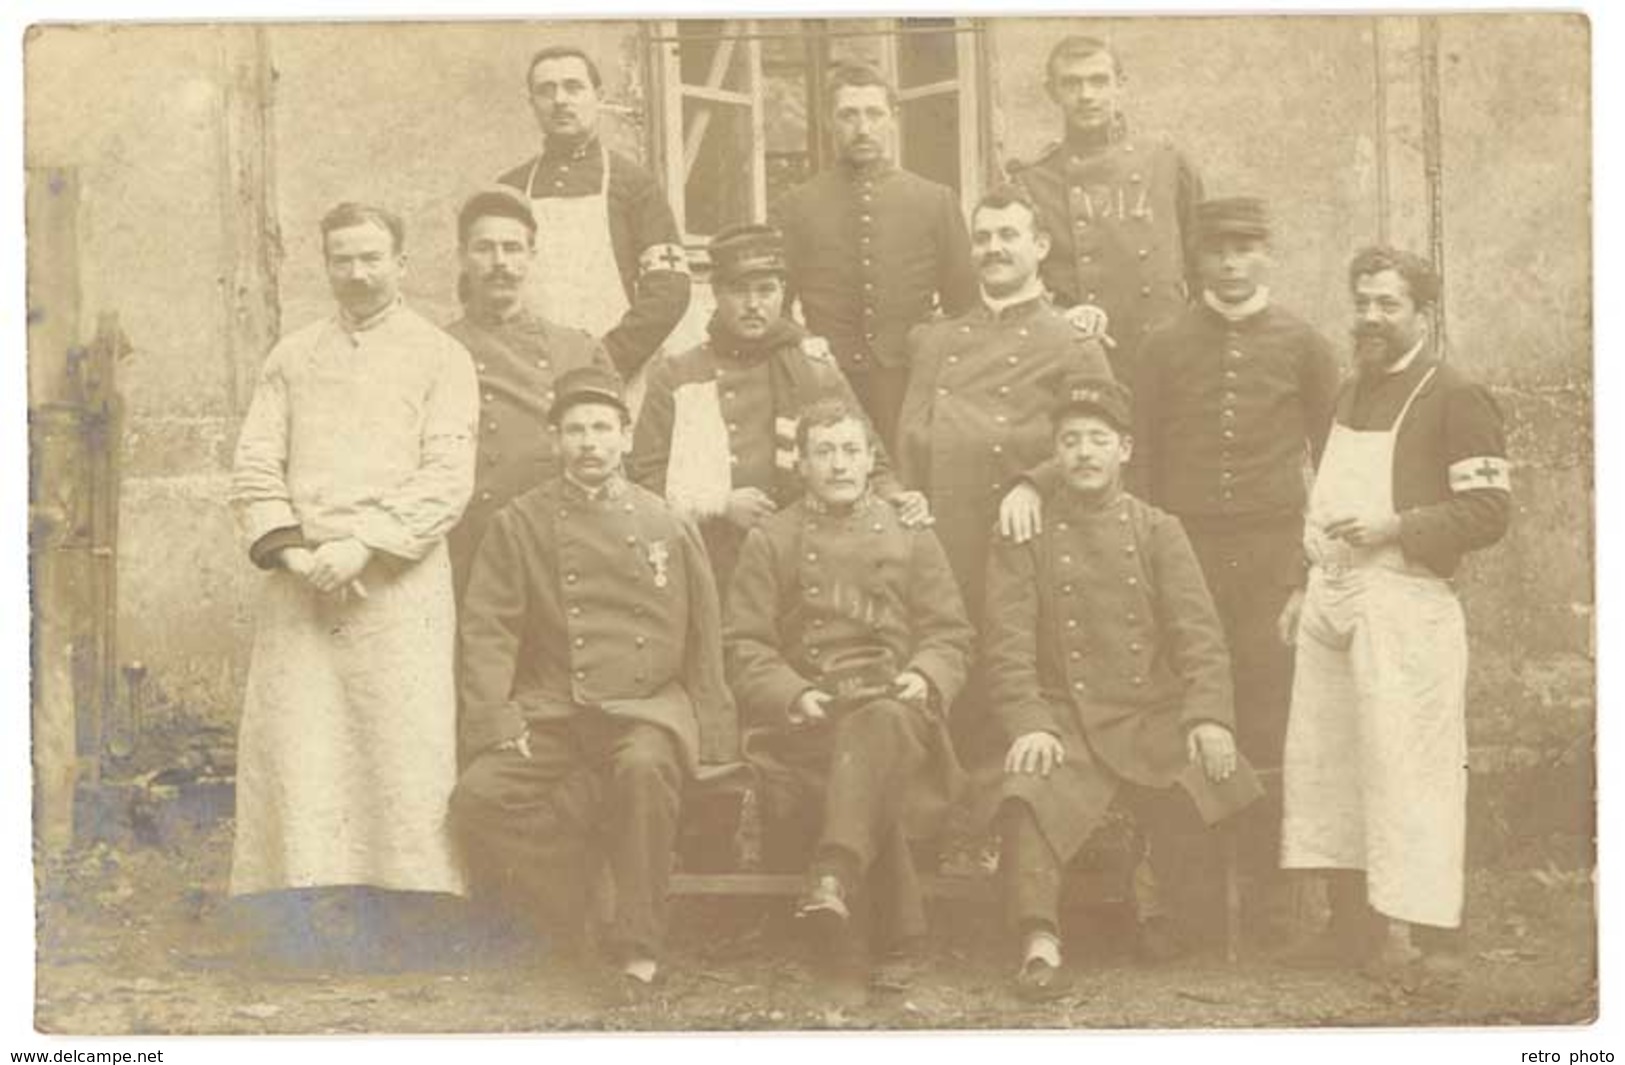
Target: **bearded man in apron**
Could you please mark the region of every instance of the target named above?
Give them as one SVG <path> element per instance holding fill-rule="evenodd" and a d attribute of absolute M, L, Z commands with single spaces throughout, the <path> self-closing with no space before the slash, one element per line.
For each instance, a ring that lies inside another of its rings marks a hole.
<path fill-rule="evenodd" d="M 1437 298 L 1439 279 L 1426 262 L 1406 252 L 1374 247 L 1356 254 L 1349 271 L 1355 310 L 1355 376 L 1343 387 L 1311 495 L 1306 524 L 1307 588 L 1292 595 L 1281 616 L 1282 637 L 1295 638 L 1295 671 L 1284 759 L 1283 868 L 1330 870 L 1332 918 L 1325 932 L 1290 955 L 1298 963 L 1367 964 L 1377 973 L 1392 973 L 1423 958 L 1411 937 L 1412 927 L 1453 928 L 1461 924 L 1467 776 L 1465 725 L 1466 640 L 1463 613 L 1449 580 L 1465 554 L 1497 542 L 1507 528 L 1512 503 L 1501 413 L 1489 392 L 1446 362 L 1428 327 L 1427 311 Z M 1386 935 L 1370 934 L 1366 903 L 1387 921 Z"/>
<path fill-rule="evenodd" d="M 664 193 L 649 173 L 621 153 L 609 151 L 599 139 L 598 122 L 602 81 L 597 65 L 578 47 L 562 46 L 541 49 L 533 56 L 528 77 L 531 104 L 544 139 L 543 152 L 500 176 L 498 182 L 519 189 L 530 199 L 539 237 L 529 295 L 535 312 L 549 321 L 584 330 L 601 340 L 628 387 L 628 400 L 635 416 L 642 394 L 640 370 L 683 317 L 690 299 L 690 274 L 679 233 Z"/>

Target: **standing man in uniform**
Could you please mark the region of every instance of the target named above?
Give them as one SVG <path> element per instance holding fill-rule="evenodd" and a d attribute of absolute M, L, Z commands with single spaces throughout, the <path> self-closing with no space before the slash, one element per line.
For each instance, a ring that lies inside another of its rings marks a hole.
<path fill-rule="evenodd" d="M 795 434 L 800 412 L 816 400 L 830 396 L 856 400 L 824 339 L 809 335 L 783 314 L 786 266 L 781 235 L 770 226 L 742 225 L 719 232 L 709 245 L 717 307 L 708 327 L 709 339 L 695 348 L 663 360 L 650 371 L 646 406 L 637 426 L 631 469 L 633 479 L 699 522 L 723 597 L 745 534 L 778 509 L 801 497 L 803 484 L 797 472 Z M 907 525 L 928 520 L 924 496 L 902 491 L 881 450 L 873 487 L 880 498 L 898 507 Z"/>
<path fill-rule="evenodd" d="M 899 429 L 899 470 L 905 485 L 925 493 L 973 624 L 981 627 L 985 568 L 999 502 L 1020 474 L 1052 456 L 1046 417 L 1056 388 L 1068 373 L 1089 372 L 1103 377 L 1110 373 L 1101 343 L 1081 332 L 1048 302 L 1037 270 L 1051 243 L 1032 202 L 1018 186 L 1004 186 L 985 195 L 972 213 L 971 240 L 981 285 L 978 305 L 954 319 L 917 326 L 908 337 L 907 358 L 911 371 Z M 964 756 L 977 754 L 978 738 L 958 731 L 977 724 L 959 714 L 955 730 Z"/>
<path fill-rule="evenodd" d="M 831 74 L 826 103 L 837 163 L 785 195 L 774 214 L 784 230 L 790 290 L 811 333 L 825 337 L 887 448 L 895 446 L 897 420 L 909 376 L 904 341 L 909 329 L 939 312 L 957 316 L 975 303 L 976 281 L 959 201 L 952 189 L 897 167 L 891 157 L 896 115 L 896 92 L 874 69 L 862 66 L 842 66 Z"/>
<path fill-rule="evenodd" d="M 517 188 L 530 201 L 540 234 L 531 290 L 537 312 L 548 321 L 582 329 L 600 339 L 623 378 L 630 383 L 684 315 L 690 298 L 690 274 L 680 237 L 666 197 L 651 175 L 625 156 L 607 149 L 599 139 L 601 77 L 597 65 L 578 47 L 562 46 L 541 49 L 533 56 L 526 81 L 531 103 L 543 140 L 543 152 L 499 177 L 500 183 Z"/>
<path fill-rule="evenodd" d="M 463 518 L 447 537 L 459 601 L 479 542 L 491 517 L 511 499 L 557 474 L 556 439 L 544 429 L 558 376 L 591 364 L 612 372 L 615 368 L 601 344 L 588 333 L 544 319 L 526 306 L 523 292 L 536 256 L 536 225 L 529 201 L 505 185 L 471 195 L 458 213 L 460 269 L 459 290 L 465 314 L 446 329 L 472 353 L 480 388 L 479 444 L 473 496 Z"/>
<path fill-rule="evenodd" d="M 728 604 L 725 649 L 730 682 L 749 726 L 745 751 L 762 778 L 763 856 L 773 868 L 812 869 L 797 911 L 825 941 L 842 941 L 858 899 L 868 902 L 868 944 L 899 949 L 925 935 L 925 915 L 908 841 L 934 836 L 961 779 L 944 718 L 965 679 L 974 635 L 944 553 L 930 529 L 904 527 L 892 507 L 874 497 L 868 482 L 880 449 L 860 409 L 841 398 L 826 398 L 806 409 L 797 426 L 799 465 L 807 489 L 802 499 L 769 517 L 746 541 Z"/>
<path fill-rule="evenodd" d="M 1304 543 L 1310 563 L 1306 589 L 1293 594 L 1282 615 L 1283 635 L 1296 635 L 1296 658 L 1284 768 L 1283 867 L 1330 870 L 1331 925 L 1298 958 L 1348 964 L 1368 960 L 1378 972 L 1393 972 L 1419 959 L 1412 927 L 1457 928 L 1462 915 L 1467 773 L 1465 724 L 1466 636 L 1462 610 L 1449 581 L 1466 553 L 1494 544 L 1505 534 L 1512 508 L 1501 413 L 1490 393 L 1448 362 L 1429 328 L 1427 312 L 1437 299 L 1439 280 L 1429 264 L 1410 253 L 1379 247 L 1360 251 L 1351 262 L 1356 373 L 1338 395 L 1334 423 L 1311 491 Z M 1386 933 L 1372 937 L 1365 920 L 1367 902 L 1386 923 Z"/>
<path fill-rule="evenodd" d="M 323 253 L 338 312 L 279 340 L 266 360 L 237 445 L 229 502 L 251 560 L 268 573 L 261 594 L 238 747 L 237 805 L 230 893 L 244 895 L 320 887 L 370 887 L 396 892 L 463 893 L 463 880 L 445 823 L 445 805 L 456 778 L 453 590 L 444 538 L 466 505 L 473 482 L 476 379 L 467 351 L 400 301 L 399 286 L 405 269 L 404 228 L 397 215 L 378 207 L 345 202 L 321 219 Z"/>
<path fill-rule="evenodd" d="M 1130 452 L 1128 391 L 1106 377 L 1075 376 L 1062 385 L 1053 423 L 1054 454 L 1064 479 L 1045 499 L 1051 518 L 1042 534 L 1024 544 L 996 541 L 988 564 L 988 620 L 982 631 L 990 710 L 1007 744 L 997 818 L 1002 848 L 999 865 L 1008 921 L 1021 937 L 1022 958 L 1015 989 L 1024 998 L 1049 998 L 1064 991 L 1058 907 L 1063 870 L 1117 798 L 1129 806 L 1147 838 L 1150 860 L 1163 891 L 1178 900 L 1171 917 L 1184 936 L 1213 941 L 1222 925 L 1215 888 L 1222 882 L 1216 836 L 1207 826 L 1241 809 L 1252 798 L 1234 746 L 1231 679 L 1221 628 L 1196 559 L 1178 520 L 1122 491 L 1120 471 Z"/>
<path fill-rule="evenodd" d="M 1042 269 L 1043 280 L 1058 306 L 1092 305 L 1105 311 L 1114 377 L 1131 384 L 1134 358 L 1147 332 L 1182 309 L 1196 284 L 1196 267 L 1190 248 L 1194 207 L 1202 197 L 1200 176 L 1190 162 L 1165 138 L 1131 134 L 1121 107 L 1125 78 L 1118 55 L 1104 40 L 1072 35 L 1055 44 L 1046 63 L 1046 91 L 1062 112 L 1065 135 L 1031 164 L 1011 164 L 1012 177 L 1030 193 L 1053 239 Z"/>
<path fill-rule="evenodd" d="M 604 859 L 613 875 L 615 904 L 609 936 L 629 998 L 643 997 L 655 983 L 665 922 L 667 887 L 683 787 L 703 761 L 731 761 L 738 745 L 732 702 L 723 680 L 719 606 L 702 543 L 692 525 L 621 474 L 621 460 L 631 441 L 630 417 L 619 382 L 610 372 L 587 366 L 560 377 L 550 414 L 563 474 L 517 498 L 495 516 L 480 546 L 462 606 L 460 637 L 463 747 L 475 755 L 451 798 L 451 816 L 467 851 L 475 887 L 500 903 L 559 929 L 579 928 L 598 859 Z"/>
<path fill-rule="evenodd" d="M 1301 585 L 1303 514 L 1307 499 L 1305 471 L 1318 462 L 1330 425 L 1340 372 L 1330 344 L 1302 319 L 1272 301 L 1268 281 L 1270 231 L 1265 206 L 1260 200 L 1242 197 L 1202 202 L 1195 213 L 1201 300 L 1149 335 L 1140 351 L 1133 397 L 1135 455 L 1128 472 L 1131 492 L 1182 520 L 1224 625 L 1235 685 L 1237 743 L 1254 767 L 1279 769 L 1291 686 L 1291 653 L 1278 636 L 1278 619 L 1289 595 Z M 1249 874 L 1261 884 L 1277 866 L 1278 816 L 1257 811 L 1245 854 Z"/>

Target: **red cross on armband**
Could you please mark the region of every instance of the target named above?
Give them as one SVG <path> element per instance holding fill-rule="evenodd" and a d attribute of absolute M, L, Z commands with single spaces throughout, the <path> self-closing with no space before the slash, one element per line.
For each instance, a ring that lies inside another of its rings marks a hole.
<path fill-rule="evenodd" d="M 1510 464 L 1507 459 L 1497 456 L 1476 456 L 1451 464 L 1448 471 L 1449 486 L 1454 493 L 1478 490 L 1491 489 L 1510 493 Z"/>
<path fill-rule="evenodd" d="M 673 272 L 688 275 L 690 271 L 686 253 L 679 244 L 657 244 L 646 247 L 639 257 L 639 274 L 655 271 Z"/>

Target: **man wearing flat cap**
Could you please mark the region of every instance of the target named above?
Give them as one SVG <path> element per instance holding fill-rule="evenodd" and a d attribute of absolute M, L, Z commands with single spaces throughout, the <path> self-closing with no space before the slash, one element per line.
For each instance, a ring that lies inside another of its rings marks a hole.
<path fill-rule="evenodd" d="M 614 373 L 614 366 L 602 344 L 588 333 L 547 320 L 529 309 L 523 295 L 536 260 L 537 227 L 529 202 L 514 189 L 499 186 L 473 194 L 458 212 L 459 290 L 465 314 L 446 329 L 472 353 L 480 387 L 480 418 L 474 492 L 464 516 L 448 537 L 455 586 L 460 599 L 477 546 L 491 517 L 511 499 L 557 474 L 556 440 L 544 429 L 558 376 L 589 364 Z"/>
<path fill-rule="evenodd" d="M 894 88 L 873 68 L 845 64 L 830 74 L 824 104 L 836 156 L 836 163 L 785 195 L 772 212 L 785 234 L 790 289 L 810 330 L 826 338 L 887 447 L 896 446 L 895 428 L 909 374 L 904 342 L 909 329 L 936 314 L 957 315 L 974 304 L 976 281 L 959 200 L 953 189 L 900 168 L 893 160 L 897 100 Z"/>
<path fill-rule="evenodd" d="M 1200 301 L 1148 336 L 1139 356 L 1134 393 L 1135 455 L 1129 467 L 1129 490 L 1180 518 L 1195 550 L 1225 629 L 1236 689 L 1237 743 L 1255 767 L 1280 767 L 1291 687 L 1291 651 L 1276 631 L 1281 609 L 1304 574 L 1302 539 L 1307 473 L 1318 462 L 1329 431 L 1340 373 L 1330 343 L 1302 319 L 1272 300 L 1269 285 L 1270 227 L 1264 202 L 1249 196 L 1203 201 L 1195 213 Z M 1276 866 L 1279 813 L 1261 811 L 1242 851 L 1250 878 L 1262 883 Z M 1267 935 L 1283 930 L 1259 927 Z"/>
<path fill-rule="evenodd" d="M 717 305 L 704 343 L 650 366 L 645 403 L 637 427 L 631 464 L 632 478 L 699 521 L 723 596 L 745 534 L 772 513 L 799 498 L 803 490 L 796 463 L 795 430 L 800 413 L 815 400 L 831 396 L 857 401 L 825 340 L 809 335 L 784 314 L 786 264 L 780 232 L 766 225 L 742 225 L 718 233 L 709 246 Z M 901 491 L 882 448 L 872 485 L 878 498 L 898 507 L 905 523 L 925 521 L 924 497 Z"/>
<path fill-rule="evenodd" d="M 474 561 L 459 625 L 463 748 L 474 755 L 451 798 L 452 821 L 465 845 L 475 889 L 495 902 L 564 932 L 579 929 L 592 872 L 601 858 L 613 876 L 615 905 L 607 945 L 617 953 L 628 994 L 645 993 L 655 980 L 665 921 L 667 884 L 683 787 L 704 762 L 731 762 L 738 747 L 732 701 L 723 681 L 719 606 L 702 542 L 692 524 L 622 475 L 621 460 L 631 442 L 630 418 L 618 378 L 604 369 L 585 366 L 560 377 L 549 415 L 563 472 L 512 501 L 493 518 Z"/>
<path fill-rule="evenodd" d="M 925 915 L 908 842 L 934 836 L 961 779 L 944 718 L 966 675 L 974 636 L 946 556 L 931 529 L 903 527 L 893 508 L 875 498 L 868 482 L 879 448 L 859 408 L 832 396 L 807 407 L 797 426 L 799 467 L 808 489 L 801 500 L 774 514 L 748 535 L 730 591 L 724 651 L 730 680 L 747 724 L 745 754 L 760 773 L 763 863 L 775 871 L 812 871 L 797 913 L 823 943 L 864 942 L 883 948 L 903 948 L 925 934 Z"/>
<path fill-rule="evenodd" d="M 1021 937 L 1023 955 L 1015 990 L 1023 996 L 1045 998 L 1063 990 L 1057 910 L 1062 870 L 1097 827 L 1115 797 L 1129 807 L 1148 839 L 1151 865 L 1172 906 L 1168 920 L 1194 942 L 1213 941 L 1223 922 L 1213 888 L 1222 881 L 1215 840 L 1207 825 L 1234 813 L 1254 797 L 1234 745 L 1231 679 L 1221 628 L 1194 554 L 1178 520 L 1122 491 L 1120 469 L 1131 453 L 1129 397 L 1124 387 L 1105 377 L 1080 375 L 1063 382 L 1052 425 L 1053 453 L 1064 479 L 1047 497 L 1045 529 L 1026 543 L 995 542 L 987 569 L 988 601 L 982 639 L 989 707 L 1007 742 L 996 820 L 1002 847 L 999 865 L 1008 920 Z"/>

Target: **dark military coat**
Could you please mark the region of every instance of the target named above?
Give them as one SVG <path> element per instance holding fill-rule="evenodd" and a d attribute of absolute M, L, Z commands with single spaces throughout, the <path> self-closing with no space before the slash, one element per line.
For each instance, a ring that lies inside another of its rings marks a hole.
<path fill-rule="evenodd" d="M 789 192 L 775 207 L 774 218 L 784 232 L 790 296 L 799 299 L 809 331 L 827 338 L 844 372 L 863 372 L 873 366 L 904 367 L 906 332 L 939 309 L 949 314 L 961 313 L 976 300 L 977 282 L 959 202 L 952 189 L 893 166 L 859 169 L 840 163 Z"/>
<path fill-rule="evenodd" d="M 1196 272 L 1191 247 L 1195 204 L 1203 197 L 1201 179 L 1192 164 L 1165 138 L 1130 135 L 1121 124 L 1095 143 L 1069 139 L 1047 149 L 1035 162 L 1010 166 L 1011 176 L 1031 194 L 1051 234 L 1052 247 L 1041 267 L 1042 278 L 1060 306 L 1088 303 L 1102 307 L 1109 315 L 1109 331 L 1119 346 L 1110 354 L 1119 379 L 1130 384 L 1132 358 L 1147 332 L 1185 306 L 1189 294 L 1196 290 Z"/>
<path fill-rule="evenodd" d="M 737 724 L 722 672 L 720 609 L 702 541 L 691 523 L 672 513 L 663 500 L 617 477 L 594 495 L 560 476 L 514 499 L 492 519 L 474 562 L 459 621 L 463 750 L 472 754 L 521 734 L 526 722 L 591 713 L 615 714 L 664 726 L 677 738 L 691 773 L 699 760 L 722 764 L 737 756 Z"/>
<path fill-rule="evenodd" d="M 1134 448 L 1129 487 L 1142 498 L 1182 517 L 1294 517 L 1302 513 L 1307 497 L 1305 467 L 1319 462 L 1339 385 L 1339 367 L 1328 340 L 1296 316 L 1274 305 L 1235 323 L 1199 303 L 1149 335 L 1140 352 L 1134 384 Z"/>
<path fill-rule="evenodd" d="M 1065 486 L 1046 496 L 1044 530 L 1026 544 L 996 541 L 987 567 L 988 601 L 982 641 L 989 704 L 1008 741 L 1037 730 L 1055 733 L 1066 746 L 1066 762 L 1048 777 L 1005 775 L 1002 793 L 1028 801 L 1056 852 L 1070 856 L 1097 825 L 1122 779 L 1147 787 L 1173 786 L 1187 764 L 1185 733 L 1195 723 L 1209 721 L 1233 728 L 1233 700 L 1229 660 L 1220 623 L 1196 559 L 1178 519 L 1119 491 L 1105 502 L 1092 502 Z"/>
<path fill-rule="evenodd" d="M 1080 334 L 1047 300 L 1036 298 L 995 312 L 983 303 L 956 319 L 919 326 L 910 337 L 911 378 L 899 426 L 899 473 L 905 485 L 928 493 L 938 532 L 957 578 L 973 621 L 979 623 L 988 545 L 1000 498 L 1020 474 L 1052 455 L 1050 414 L 1057 388 L 1066 374 L 1110 374 L 1101 344 Z"/>
<path fill-rule="evenodd" d="M 613 371 L 614 367 L 602 345 L 587 333 L 547 321 L 526 311 L 506 321 L 483 320 L 468 314 L 446 328 L 472 354 L 480 387 L 480 420 L 474 493 L 459 523 L 448 536 L 455 584 L 460 596 L 481 537 L 492 516 L 511 499 L 559 473 L 554 436 L 548 427 L 547 412 L 554 398 L 553 383 L 561 374 L 590 364 Z"/>

